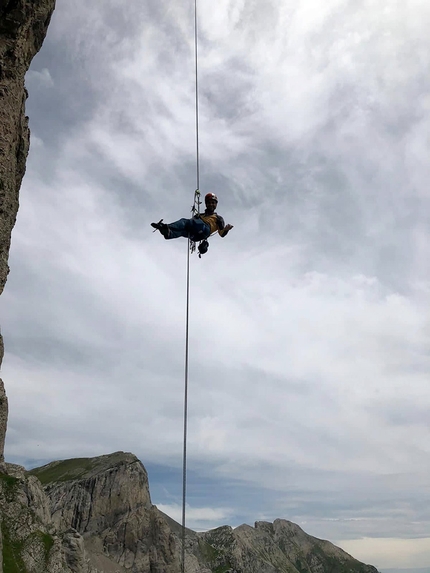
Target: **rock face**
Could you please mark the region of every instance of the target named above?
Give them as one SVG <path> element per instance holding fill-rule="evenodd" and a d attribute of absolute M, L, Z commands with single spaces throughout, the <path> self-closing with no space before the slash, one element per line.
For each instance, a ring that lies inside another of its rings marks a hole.
<path fill-rule="evenodd" d="M 7 474 L 0 474 L 0 499 L 3 560 L 0 569 L 5 573 L 157 573 L 181 573 L 181 526 L 156 508 L 151 502 L 147 473 L 140 461 L 130 453 L 117 452 L 106 456 L 60 461 L 26 472 L 21 467 L 7 464 Z M 203 533 L 186 530 L 185 557 L 185 573 L 378 573 L 374 567 L 362 564 L 331 543 L 307 535 L 299 526 L 284 520 L 277 520 L 273 523 L 257 522 L 254 527 L 243 525 L 235 529 L 225 526 Z"/>
<path fill-rule="evenodd" d="M 4 463 L 4 450 L 5 436 L 7 427 L 8 411 L 8 403 L 3 381 L 0 378 L 0 472 L 6 473 L 6 467 Z M 2 340 L 0 334 L 0 345 L 3 346 Z"/>
<path fill-rule="evenodd" d="M 55 0 L 0 0 L 0 295 L 3 291 L 9 270 L 8 261 L 12 228 L 15 223 L 18 206 L 18 195 L 25 169 L 25 164 L 29 146 L 28 119 L 25 115 L 25 101 L 27 96 L 24 84 L 24 77 L 34 56 L 42 46 L 55 4 Z M 29 509 L 25 504 L 26 495 L 30 491 L 20 478 L 7 478 L 8 466 L 4 462 L 4 445 L 7 426 L 8 404 L 3 382 L 0 378 L 0 518 L 1 523 L 0 538 L 0 552 L 6 559 L 0 560 L 0 573 L 3 571 L 3 560 L 8 573 L 7 561 L 19 545 L 22 559 L 17 570 L 21 570 L 32 562 L 32 570 L 49 571 L 36 568 L 49 542 L 45 532 L 40 533 Z M 19 528 L 9 527 L 6 522 L 13 523 L 13 513 L 20 507 L 28 522 L 27 538 L 23 527 Z M 0 332 L 0 367 L 2 362 L 4 352 L 3 339 Z M 18 502 L 12 502 L 12 497 Z"/>
<path fill-rule="evenodd" d="M 73 531 L 84 540 L 84 551 L 87 555 L 90 571 L 127 571 L 133 573 L 175 573 L 180 571 L 177 539 L 163 515 L 151 503 L 147 473 L 140 461 L 132 454 L 118 452 L 114 454 L 90 459 L 78 459 L 52 463 L 31 472 L 32 476 L 37 476 L 45 486 L 45 490 L 50 502 L 50 512 L 55 529 L 61 534 L 67 531 Z"/>
<path fill-rule="evenodd" d="M 18 197 L 22 179 L 25 172 L 25 164 L 29 146 L 29 138 L 28 119 L 25 115 L 25 101 L 27 96 L 24 84 L 24 77 L 34 56 L 42 46 L 55 4 L 55 0 L 0 0 L 0 295 L 4 288 L 9 270 L 8 261 L 12 228 L 15 223 L 18 206 Z M 7 419 L 7 401 L 3 384 L 0 380 L 0 467 L 3 462 L 4 442 Z M 3 342 L 0 337 L 0 366 L 3 358 Z"/>
<path fill-rule="evenodd" d="M 55 0 L 0 0 L 0 295 L 3 290 L 8 272 L 8 258 L 11 232 L 14 225 L 18 208 L 18 193 L 25 170 L 25 164 L 29 146 L 29 138 L 28 119 L 25 115 L 25 102 L 27 95 L 24 86 L 24 77 L 34 56 L 42 46 L 55 4 Z"/>
<path fill-rule="evenodd" d="M 242 525 L 234 530 L 227 526 L 223 527 L 201 534 L 202 539 L 210 546 L 206 549 L 206 555 L 211 555 L 210 563 L 213 570 L 230 571 L 236 573 L 326 573 L 378 573 L 374 567 L 361 563 L 339 548 L 329 542 L 315 538 L 305 533 L 298 525 L 285 520 L 277 519 L 274 523 L 264 522 L 256 522 L 254 528 L 247 525 Z"/>
<path fill-rule="evenodd" d="M 43 518 L 50 522 L 59 545 L 59 554 L 71 571 L 78 573 L 180 573 L 181 526 L 156 508 L 151 502 L 146 470 L 133 454 L 118 453 L 91 459 L 80 459 L 55 462 L 32 471 L 28 474 L 41 480 L 49 501 L 50 515 Z M 362 564 L 331 543 L 307 535 L 299 526 L 284 520 L 277 520 L 273 523 L 257 522 L 254 527 L 243 525 L 235 529 L 226 526 L 204 533 L 186 532 L 185 572 L 191 573 L 377 573 L 374 567 Z"/>
<path fill-rule="evenodd" d="M 24 468 L 7 463 L 7 474 L 0 474 L 1 542 L 0 546 L 2 558 L 0 564 L 0 571 L 7 573 L 70 573 L 74 570 L 67 566 L 67 543 L 68 537 L 66 532 L 60 536 L 56 532 L 51 520 L 49 501 L 38 479 L 32 476 L 26 478 Z M 76 560 L 80 557 L 83 551 L 75 550 Z M 84 568 L 80 568 L 81 573 L 87 573 Z"/>

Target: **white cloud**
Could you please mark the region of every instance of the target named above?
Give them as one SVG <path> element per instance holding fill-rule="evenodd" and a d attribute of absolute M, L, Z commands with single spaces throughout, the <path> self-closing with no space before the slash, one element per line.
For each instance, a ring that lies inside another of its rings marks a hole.
<path fill-rule="evenodd" d="M 217 190 L 220 199 L 219 212 L 236 226 L 226 239 L 212 238 L 208 255 L 191 263 L 189 456 L 201 475 L 259 490 L 247 509 L 273 518 L 294 515 L 308 522 L 315 536 L 330 531 L 339 539 L 359 534 L 341 521 L 320 521 L 322 511 L 328 519 L 360 519 L 359 536 L 378 536 L 376 519 L 389 515 L 395 525 L 383 524 L 390 536 L 406 536 L 413 520 L 420 523 L 418 535 L 427 535 L 427 519 L 417 517 L 416 499 L 425 500 L 429 466 L 426 412 L 429 406 L 429 268 L 427 127 L 428 7 L 412 1 L 394 7 L 370 1 L 366 9 L 341 1 L 264 4 L 227 1 L 202 7 L 200 18 L 201 187 Z M 11 255 L 11 275 L 1 302 L 6 351 L 3 372 L 10 401 L 7 453 L 21 460 L 100 454 L 119 449 L 134 451 L 144 462 L 181 466 L 186 241 L 164 241 L 148 224 L 163 216 L 168 222 L 189 212 L 195 181 L 194 86 L 192 12 L 180 5 L 101 2 L 58 5 L 46 44 L 29 75 L 29 116 L 37 119 Z M 196 515 L 196 522 L 237 519 L 224 505 Z M 57 97 L 49 114 L 41 98 Z M 257 497 L 268 501 L 267 509 L 256 504 Z M 63 142 L 54 148 L 53 133 Z"/>
<path fill-rule="evenodd" d="M 43 68 L 41 71 L 37 71 L 30 69 L 26 76 L 26 80 L 28 87 L 32 87 L 36 85 L 45 89 L 54 87 L 54 81 L 51 75 L 49 70 L 47 68 Z"/>
<path fill-rule="evenodd" d="M 205 531 L 217 526 L 220 523 L 226 522 L 231 516 L 233 512 L 230 508 L 193 507 L 186 504 L 186 526 L 196 531 Z M 179 523 L 182 523 L 182 506 L 175 504 L 168 505 L 166 504 L 158 504 L 156 507 Z"/>

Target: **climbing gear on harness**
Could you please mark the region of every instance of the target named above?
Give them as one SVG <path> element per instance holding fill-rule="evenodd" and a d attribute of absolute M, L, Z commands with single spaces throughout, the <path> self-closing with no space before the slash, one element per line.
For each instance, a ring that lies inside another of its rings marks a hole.
<path fill-rule="evenodd" d="M 206 240 L 201 241 L 198 247 L 199 257 L 200 259 L 201 257 L 201 255 L 205 254 L 208 250 L 209 246 L 209 242 L 205 239 Z"/>
<path fill-rule="evenodd" d="M 201 198 L 200 192 L 197 188 L 194 193 L 194 203 L 192 207 L 191 211 L 194 216 L 199 216 L 200 214 L 200 207 L 202 203 Z"/>
<path fill-rule="evenodd" d="M 196 188 L 194 195 L 194 202 L 191 211 L 194 217 L 199 218 L 200 216 L 200 207 L 202 203 L 201 198 L 200 190 Z M 189 243 L 190 253 L 192 254 L 195 252 L 196 248 L 196 241 L 191 241 L 193 240 L 189 239 Z"/>

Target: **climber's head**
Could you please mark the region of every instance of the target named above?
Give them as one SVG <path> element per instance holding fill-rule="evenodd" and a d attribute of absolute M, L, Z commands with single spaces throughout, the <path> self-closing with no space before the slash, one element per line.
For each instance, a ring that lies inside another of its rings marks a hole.
<path fill-rule="evenodd" d="M 205 197 L 205 202 L 207 210 L 214 212 L 217 206 L 218 200 L 217 196 L 213 193 L 207 193 Z"/>

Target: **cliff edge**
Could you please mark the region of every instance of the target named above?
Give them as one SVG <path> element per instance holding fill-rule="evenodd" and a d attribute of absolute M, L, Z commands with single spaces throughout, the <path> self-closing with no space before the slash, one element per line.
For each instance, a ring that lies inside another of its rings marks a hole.
<path fill-rule="evenodd" d="M 9 270 L 8 261 L 12 229 L 15 223 L 19 202 L 19 191 L 24 174 L 29 145 L 28 119 L 25 115 L 25 103 L 27 95 L 24 84 L 24 77 L 34 56 L 42 46 L 55 4 L 55 0 L 0 0 L 0 295 L 3 291 Z M 21 471 L 21 477 L 14 476 L 17 469 L 4 463 L 4 446 L 8 414 L 8 404 L 3 382 L 0 378 L 0 556 L 0 573 L 13 573 L 17 571 L 24 571 L 27 565 L 36 572 L 37 568 L 32 567 L 30 561 L 48 563 L 44 558 L 51 539 L 48 533 L 40 531 L 35 524 L 38 520 L 37 513 L 27 507 L 32 496 L 31 481 L 26 480 Z M 18 569 L 11 568 L 14 552 L 22 553 L 27 562 L 19 561 Z M 0 332 L 0 367 L 4 354 L 3 338 Z M 41 571 L 62 571 L 52 564 Z M 45 496 L 37 480 L 36 490 Z M 20 516 L 18 522 L 11 517 L 16 513 Z M 54 556 L 55 548 L 49 553 Z M 12 523 L 19 525 L 10 527 Z M 28 519 L 21 523 L 24 518 Z"/>
<path fill-rule="evenodd" d="M 27 96 L 24 84 L 24 78 L 34 56 L 41 48 L 55 5 L 55 0 L 0 0 L 0 295 L 3 291 L 9 270 L 8 261 L 12 230 L 15 223 L 19 204 L 19 191 L 25 171 L 26 160 L 29 148 L 29 136 L 28 119 L 25 114 L 25 103 Z M 3 383 L 0 379 L 0 468 L 4 473 L 4 444 L 8 413 L 7 400 Z M 0 367 L 3 357 L 3 342 L 0 335 Z"/>

